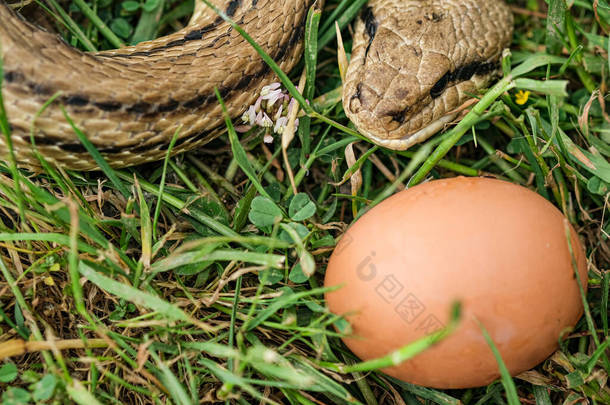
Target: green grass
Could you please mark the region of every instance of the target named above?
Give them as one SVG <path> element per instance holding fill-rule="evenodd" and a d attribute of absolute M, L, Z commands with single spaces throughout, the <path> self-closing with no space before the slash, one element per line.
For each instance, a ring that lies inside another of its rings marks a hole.
<path fill-rule="evenodd" d="M 385 150 L 361 140 L 354 148 L 356 163 L 349 169 L 345 156 L 345 146 L 359 138 L 344 115 L 336 90 L 341 85 L 337 63 L 334 21 L 345 27 L 365 2 L 328 0 L 322 14 L 312 11 L 308 25 L 305 63 L 283 79 L 298 83 L 302 68 L 306 70 L 305 98 L 315 99 L 285 155 L 291 170 L 284 163 L 280 139 L 264 146 L 262 133 L 241 140 L 233 129 L 201 150 L 154 164 L 117 171 L 106 167 L 103 173 L 60 172 L 49 167 L 36 176 L 9 165 L 0 165 L 0 342 L 0 356 L 9 355 L 0 365 L 0 388 L 2 403 L 153 403 L 194 404 L 213 400 L 226 403 L 361 404 L 403 403 L 408 404 L 610 404 L 608 346 L 609 245 L 610 121 L 600 101 L 608 94 L 610 6 L 605 2 L 575 1 L 568 12 L 560 0 L 544 2 L 535 0 L 514 1 L 516 28 L 511 55 L 504 59 L 505 78 L 492 87 L 458 126 L 405 153 Z M 361 364 L 339 340 L 346 321 L 325 309 L 323 279 L 327 258 L 345 228 L 368 208 L 400 189 L 430 178 L 487 175 L 526 185 L 554 203 L 569 218 L 585 243 L 589 265 L 589 290 L 585 299 L 587 314 L 563 341 L 559 352 L 532 371 L 515 379 L 506 376 L 489 386 L 475 389 L 443 391 L 414 386 L 372 371 L 423 350 L 452 328 L 383 358 Z M 105 49 L 174 31 L 185 22 L 192 2 L 167 0 L 78 2 L 71 3 L 51 21 L 70 43 L 86 50 Z M 359 168 L 363 181 L 353 194 L 349 178 Z M 1 136 L 10 136 L 6 116 L 0 108 Z M 519 90 L 531 91 L 525 104 L 517 104 Z M 341 32 L 348 52 L 351 47 L 350 30 Z"/>

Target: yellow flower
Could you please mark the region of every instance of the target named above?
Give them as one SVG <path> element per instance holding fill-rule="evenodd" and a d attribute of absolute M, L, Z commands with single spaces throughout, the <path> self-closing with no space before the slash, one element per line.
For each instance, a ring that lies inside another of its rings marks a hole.
<path fill-rule="evenodd" d="M 529 99 L 530 91 L 525 91 L 521 90 L 517 92 L 515 96 L 515 100 L 518 105 L 524 105 L 528 100 Z"/>

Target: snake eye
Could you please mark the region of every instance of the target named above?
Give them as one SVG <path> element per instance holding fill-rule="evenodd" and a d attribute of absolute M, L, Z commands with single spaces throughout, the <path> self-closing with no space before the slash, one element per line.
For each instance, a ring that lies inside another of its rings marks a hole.
<path fill-rule="evenodd" d="M 449 82 L 449 78 L 451 74 L 452 73 L 448 72 L 440 79 L 439 79 L 437 83 L 432 87 L 430 91 L 430 95 L 432 98 L 436 98 L 440 96 L 442 94 L 446 87 Z"/>

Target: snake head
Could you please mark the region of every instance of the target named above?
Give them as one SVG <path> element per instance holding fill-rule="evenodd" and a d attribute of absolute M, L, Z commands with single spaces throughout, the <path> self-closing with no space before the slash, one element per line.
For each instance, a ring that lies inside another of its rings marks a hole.
<path fill-rule="evenodd" d="M 383 0 L 375 2 L 363 13 L 356 25 L 353 51 L 344 86 L 343 103 L 346 113 L 362 133 L 376 143 L 389 148 L 402 150 L 431 136 L 455 118 L 455 109 L 493 79 L 497 75 L 500 55 L 512 37 L 512 14 L 505 4 L 496 0 L 468 0 L 463 2 L 435 1 L 403 1 Z"/>

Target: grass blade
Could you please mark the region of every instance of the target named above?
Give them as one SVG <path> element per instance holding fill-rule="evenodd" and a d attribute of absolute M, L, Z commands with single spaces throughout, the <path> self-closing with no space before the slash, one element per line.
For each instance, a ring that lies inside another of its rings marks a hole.
<path fill-rule="evenodd" d="M 126 198 L 128 198 L 132 195 L 120 180 L 114 171 L 102 156 L 95 146 L 89 141 L 87 137 L 74 123 L 64 108 L 61 108 L 65 118 L 85 148 L 95 161 L 98 166 L 122 195 Z"/>
<path fill-rule="evenodd" d="M 502 384 L 504 387 L 509 405 L 520 405 L 521 403 L 517 391 L 515 384 L 503 360 L 500 353 L 488 332 L 482 323 L 479 322 L 479 326 L 486 341 L 490 347 L 497 362 L 500 370 Z"/>

